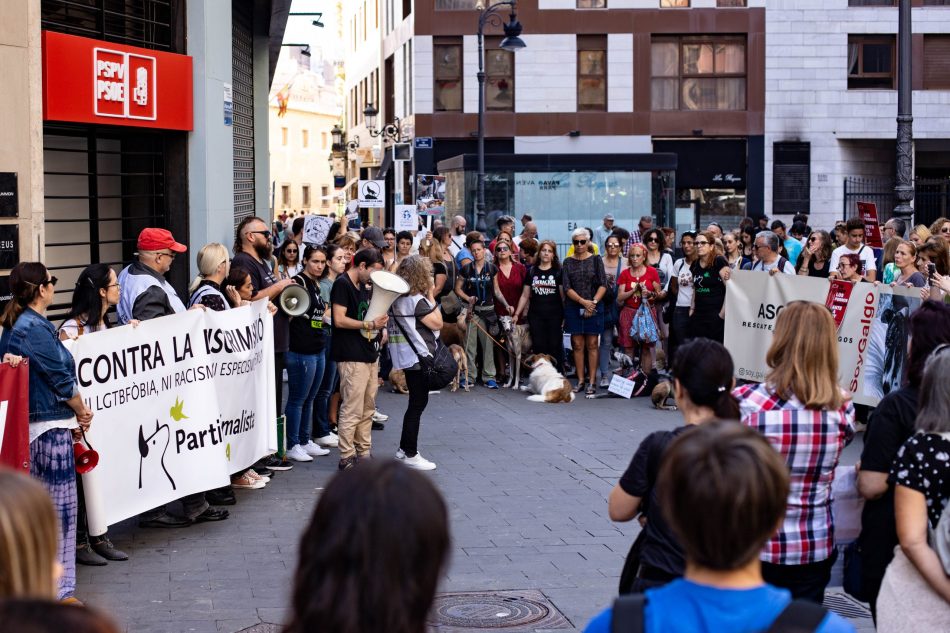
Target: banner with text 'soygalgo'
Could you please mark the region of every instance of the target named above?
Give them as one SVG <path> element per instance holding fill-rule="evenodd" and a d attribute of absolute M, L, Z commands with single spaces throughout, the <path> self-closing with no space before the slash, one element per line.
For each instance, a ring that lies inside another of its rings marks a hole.
<path fill-rule="evenodd" d="M 769 275 L 761 272 L 735 271 L 726 286 L 725 313 L 725 345 L 733 357 L 737 378 L 762 382 L 768 370 L 765 360 L 778 314 L 789 302 L 800 300 L 825 304 L 831 311 L 836 323 L 839 358 L 839 384 L 851 393 L 855 403 L 875 406 L 883 396 L 901 386 L 906 376 L 910 316 L 921 304 L 920 289 L 866 283 L 830 282 L 825 279 L 783 274 Z"/>
<path fill-rule="evenodd" d="M 275 386 L 272 319 L 263 300 L 251 305 L 224 311 L 196 310 L 85 335 L 66 344 L 75 358 L 79 391 L 94 415 L 87 438 L 100 457 L 98 465 L 83 477 L 90 534 L 102 534 L 107 526 L 187 495 L 229 485 L 229 476 L 246 468 L 265 455 L 276 451 Z"/>

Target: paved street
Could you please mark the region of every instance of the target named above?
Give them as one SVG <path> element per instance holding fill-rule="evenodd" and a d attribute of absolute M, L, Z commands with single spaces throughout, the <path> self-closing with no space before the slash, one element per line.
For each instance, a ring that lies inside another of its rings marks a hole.
<path fill-rule="evenodd" d="M 607 518 L 605 498 L 642 438 L 650 432 L 680 424 L 679 413 L 653 410 L 648 400 L 581 399 L 570 405 L 547 405 L 527 402 L 523 394 L 477 388 L 470 393 L 432 395 L 419 440 L 422 453 L 439 465 L 431 475 L 449 501 L 454 551 L 440 592 L 487 590 L 538 590 L 579 630 L 592 615 L 612 600 L 625 555 L 636 531 L 634 525 L 617 526 Z M 99 568 L 80 567 L 78 597 L 112 614 L 129 631 L 240 631 L 261 623 L 281 623 L 286 621 L 298 539 L 324 486 L 336 469 L 336 453 L 278 475 L 263 491 L 237 491 L 239 501 L 228 521 L 180 530 L 140 530 L 128 521 L 111 529 L 114 542 L 131 555 L 130 561 Z M 379 408 L 392 416 L 385 432 L 374 432 L 374 454 L 381 457 L 395 453 L 407 397 L 381 392 Z M 844 462 L 855 462 L 854 444 Z"/>

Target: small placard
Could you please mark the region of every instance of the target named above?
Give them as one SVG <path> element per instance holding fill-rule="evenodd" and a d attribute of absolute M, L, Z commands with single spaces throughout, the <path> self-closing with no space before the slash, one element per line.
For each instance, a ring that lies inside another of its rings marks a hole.
<path fill-rule="evenodd" d="M 18 203 L 17 172 L 0 172 L 0 217 L 18 217 Z"/>
<path fill-rule="evenodd" d="M 325 216 L 307 215 L 305 217 L 303 243 L 310 245 L 323 245 L 326 241 L 332 222 L 331 218 Z"/>
<path fill-rule="evenodd" d="M 419 229 L 419 218 L 417 208 L 413 205 L 396 205 L 395 212 L 395 231 L 414 231 Z"/>
<path fill-rule="evenodd" d="M 623 377 L 617 374 L 614 374 L 608 388 L 608 392 L 628 399 L 631 398 L 635 385 L 634 381 Z"/>
<path fill-rule="evenodd" d="M 385 208 L 385 180 L 358 180 L 359 203 L 359 207 L 364 208 Z"/>
<path fill-rule="evenodd" d="M 0 226 L 0 269 L 12 269 L 19 261 L 19 243 L 18 234 L 19 226 L 15 224 L 5 224 Z"/>

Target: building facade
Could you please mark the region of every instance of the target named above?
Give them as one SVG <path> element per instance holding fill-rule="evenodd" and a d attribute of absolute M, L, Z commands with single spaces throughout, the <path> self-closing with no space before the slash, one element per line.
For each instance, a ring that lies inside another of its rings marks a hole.
<path fill-rule="evenodd" d="M 765 105 L 765 1 L 697 0 L 686 2 L 659 0 L 524 0 L 517 2 L 517 18 L 524 27 L 525 48 L 513 54 L 500 49 L 501 23 L 485 29 L 487 210 L 491 214 L 528 212 L 542 219 L 542 232 L 564 242 L 572 226 L 596 225 L 607 211 L 628 227 L 642 215 L 656 215 L 665 223 L 680 226 L 762 212 L 764 187 L 763 160 Z M 363 147 L 362 111 L 370 101 L 380 110 L 380 124 L 399 120 L 404 139 L 416 140 L 412 164 L 413 174 L 437 174 L 441 162 L 460 155 L 475 155 L 478 105 L 476 0 L 374 0 L 360 3 L 345 17 L 344 32 L 348 30 L 346 117 L 348 137 L 358 136 Z M 474 180 L 469 173 L 464 196 L 453 196 L 448 182 L 447 211 L 472 215 Z M 622 157 L 611 170 L 565 177 L 561 173 L 583 172 L 590 156 Z M 492 155 L 518 155 L 520 168 L 492 171 Z M 412 177 L 403 178 L 403 200 L 411 201 Z M 378 15 L 380 45 L 374 53 L 372 39 Z M 386 146 L 381 147 L 381 166 L 386 167 Z M 670 153 L 677 158 L 668 178 Z M 552 181 L 562 190 L 550 195 Z M 508 10 L 499 13 L 507 22 Z"/>
<path fill-rule="evenodd" d="M 76 276 L 89 263 L 106 263 L 118 268 L 133 259 L 138 232 L 147 225 L 167 228 L 190 247 L 189 257 L 172 268 L 171 279 L 182 294 L 195 267 L 194 252 L 208 241 L 232 244 L 235 224 L 247 215 L 269 215 L 268 94 L 290 4 L 289 0 L 93 0 L 89 2 L 1 0 L 0 69 L 6 78 L 0 109 L 6 120 L 0 131 L 0 181 L 16 182 L 0 219 L 0 284 L 17 261 L 41 260 L 60 278 L 54 312 L 68 306 Z"/>
<path fill-rule="evenodd" d="M 765 208 L 782 217 L 798 212 L 810 213 L 813 227 L 829 227 L 837 219 L 855 214 L 857 200 L 877 202 L 880 215 L 888 217 L 896 202 L 892 194 L 896 169 L 897 55 L 898 8 L 893 0 L 769 0 L 766 18 L 767 55 L 766 59 Z M 945 0 L 914 0 L 912 9 L 913 35 L 912 75 L 913 89 L 914 172 L 917 182 L 915 217 L 926 223 L 947 214 L 950 183 L 950 43 L 950 3 Z"/>

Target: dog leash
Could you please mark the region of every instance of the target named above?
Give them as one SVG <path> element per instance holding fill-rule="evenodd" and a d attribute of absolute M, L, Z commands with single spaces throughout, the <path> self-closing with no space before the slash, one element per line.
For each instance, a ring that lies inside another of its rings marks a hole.
<path fill-rule="evenodd" d="M 473 318 L 475 314 L 470 314 L 470 318 L 465 320 L 474 325 L 479 329 L 483 331 L 498 347 L 504 351 L 508 352 L 507 346 L 503 345 L 498 341 L 483 327 Z"/>

